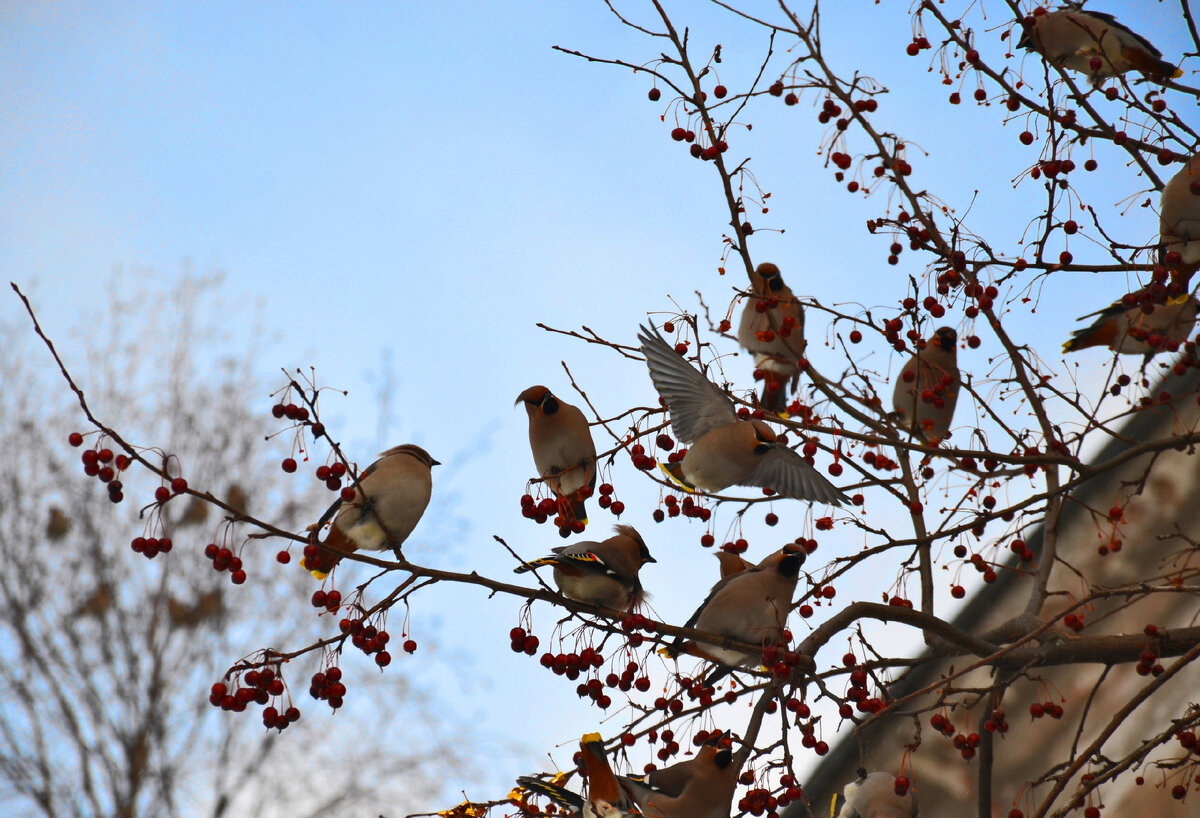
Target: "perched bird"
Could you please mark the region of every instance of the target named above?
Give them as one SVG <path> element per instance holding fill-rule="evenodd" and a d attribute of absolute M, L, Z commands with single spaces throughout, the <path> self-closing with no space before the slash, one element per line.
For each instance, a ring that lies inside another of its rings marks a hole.
<path fill-rule="evenodd" d="M 518 784 L 528 790 L 547 796 L 561 805 L 575 809 L 585 818 L 623 818 L 628 815 L 636 815 L 632 798 L 624 789 L 610 767 L 600 733 L 588 733 L 581 737 L 580 743 L 582 763 L 588 782 L 587 799 L 557 784 L 530 777 L 521 777 L 516 780 Z"/>
<path fill-rule="evenodd" d="M 859 769 L 857 780 L 846 785 L 843 792 L 845 801 L 835 818 L 918 818 L 918 805 L 914 794 L 905 787 L 898 787 L 897 777 L 885 772 L 875 772 L 868 775 L 866 769 Z M 904 794 L 899 794 L 898 789 L 902 790 Z"/>
<path fill-rule="evenodd" d="M 672 427 L 678 439 L 691 445 L 683 459 L 663 468 L 678 482 L 689 490 L 696 488 L 716 492 L 735 484 L 768 488 L 785 497 L 838 504 L 846 497 L 797 453 L 779 442 L 772 428 L 761 420 L 738 421 L 733 403 L 725 394 L 683 359 L 656 330 L 640 327 L 639 338 L 654 386 L 669 407 Z"/>
<path fill-rule="evenodd" d="M 791 544 L 771 554 L 754 567 L 725 576 L 714 585 L 706 598 L 684 626 L 741 642 L 765 647 L 779 644 L 781 633 L 789 613 L 800 569 L 807 555 L 799 545 Z M 685 652 L 724 665 L 710 673 L 703 683 L 710 685 L 727 675 L 734 667 L 757 664 L 761 657 L 761 651 L 750 654 L 736 648 L 690 642 L 678 637 L 666 651 L 670 657 Z"/>
<path fill-rule="evenodd" d="M 389 548 L 399 552 L 399 548 L 419 522 L 430 500 L 432 487 L 431 467 L 440 464 L 423 449 L 413 444 L 402 444 L 386 451 L 359 475 L 359 485 L 354 499 L 346 503 L 339 499 L 325 513 L 313 528 L 313 537 L 336 512 L 336 517 L 319 553 L 313 557 L 306 556 L 300 563 L 317 578 L 322 580 L 344 556 L 357 550 L 381 551 Z"/>
<path fill-rule="evenodd" d="M 733 764 L 733 752 L 727 748 L 719 749 L 713 744 L 704 744 L 689 764 L 685 774 L 677 777 L 683 781 L 678 792 L 651 787 L 639 797 L 636 791 L 634 797 L 643 815 L 649 818 L 729 818 L 739 774 L 739 768 Z M 669 770 L 674 770 L 681 765 L 675 765 Z"/>
<path fill-rule="evenodd" d="M 1089 326 L 1076 330 L 1063 346 L 1064 353 L 1095 346 L 1105 346 L 1115 352 L 1123 354 L 1142 354 L 1144 358 L 1143 367 L 1158 351 L 1175 349 L 1189 338 L 1197 318 L 1199 304 L 1194 296 L 1185 294 L 1169 298 L 1166 304 L 1128 307 L 1120 300 L 1099 311 L 1083 316 L 1080 320 L 1097 316 Z"/>
<path fill-rule="evenodd" d="M 1160 200 L 1160 238 L 1164 255 L 1176 252 L 1180 255 L 1178 273 L 1174 278 L 1181 283 L 1181 289 L 1186 289 L 1188 281 L 1200 266 L 1200 153 L 1191 157 L 1182 169 L 1172 176 L 1163 189 Z M 1168 263 L 1172 260 L 1166 257 Z"/>
<path fill-rule="evenodd" d="M 720 732 L 708 740 L 704 745 L 713 748 L 712 752 L 698 753 L 677 763 L 641 776 L 617 776 L 618 780 L 623 788 L 633 799 L 639 807 L 644 809 L 650 798 L 655 795 L 673 797 L 678 797 L 697 772 L 704 771 L 707 766 L 712 764 L 716 755 L 727 754 L 732 759 L 732 751 L 726 745 L 728 732 Z"/>
<path fill-rule="evenodd" d="M 799 376 L 799 362 L 803 358 L 806 346 L 804 335 L 804 314 L 799 302 L 784 282 L 777 266 L 771 263 L 761 263 L 752 275 L 751 296 L 746 300 L 740 320 L 737 335 L 739 344 L 754 356 L 756 374 L 761 373 L 764 386 L 758 405 L 765 411 L 782 414 L 787 404 L 789 381 L 794 389 Z"/>
<path fill-rule="evenodd" d="M 551 549 L 554 555 L 525 563 L 514 570 L 520 574 L 538 566 L 552 565 L 554 581 L 564 596 L 575 601 L 622 610 L 639 605 L 645 595 L 639 577 L 640 568 L 645 564 L 655 562 L 639 533 L 630 525 L 618 525 L 614 536 L 602 542 L 585 541 Z"/>
<path fill-rule="evenodd" d="M 559 527 L 570 528 L 571 521 L 586 524 L 587 518 L 584 500 L 584 488 L 593 489 L 596 482 L 596 451 L 587 420 L 581 410 L 555 396 L 544 386 L 537 385 L 527 389 L 518 396 L 516 403 L 524 403 L 529 419 L 529 438 L 536 469 L 556 496 L 560 516 L 567 525 Z"/>
<path fill-rule="evenodd" d="M 1183 74 L 1177 67 L 1162 59 L 1162 53 L 1145 39 L 1120 23 L 1111 15 L 1083 9 L 1072 4 L 1054 11 L 1036 10 L 1018 42 L 1018 47 L 1038 52 L 1052 64 L 1085 74 L 1094 86 L 1108 78 L 1135 70 L 1154 82 L 1164 83 Z"/>
<path fill-rule="evenodd" d="M 905 364 L 896 382 L 893 399 L 895 413 L 901 426 L 921 435 L 928 441 L 935 443 L 948 436 L 960 388 L 960 373 L 957 363 L 957 334 L 951 327 L 943 327 L 938 329 L 925 345 Z"/>

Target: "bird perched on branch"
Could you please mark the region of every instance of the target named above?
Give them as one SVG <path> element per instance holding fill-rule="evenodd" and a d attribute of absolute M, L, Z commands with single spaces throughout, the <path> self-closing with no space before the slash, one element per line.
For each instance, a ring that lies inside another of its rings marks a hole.
<path fill-rule="evenodd" d="M 588 733 L 581 737 L 580 743 L 582 764 L 588 781 L 587 799 L 559 785 L 531 777 L 519 777 L 517 783 L 526 789 L 546 796 L 565 807 L 573 808 L 585 818 L 623 818 L 630 815 L 636 815 L 634 802 L 631 796 L 625 791 L 610 767 L 600 733 Z"/>
<path fill-rule="evenodd" d="M 740 345 L 753 355 L 757 375 L 762 374 L 763 390 L 758 404 L 765 412 L 784 413 L 788 400 L 788 383 L 794 391 L 806 345 L 804 334 L 804 313 L 799 302 L 784 282 L 777 266 L 771 263 L 761 263 L 751 276 L 751 293 L 743 308 L 737 335 Z"/>
<path fill-rule="evenodd" d="M 1117 21 L 1112 15 L 1083 9 L 1077 5 L 1069 4 L 1057 10 L 1036 9 L 1031 18 L 1026 18 L 1024 31 L 1018 42 L 1018 47 L 1037 52 L 1052 64 L 1086 74 L 1093 85 L 1097 85 L 1107 78 L 1135 70 L 1154 82 L 1163 84 L 1183 74 L 1176 66 L 1162 59 L 1162 53 L 1144 38 Z"/>
<path fill-rule="evenodd" d="M 783 497 L 838 504 L 846 497 L 796 452 L 779 442 L 772 428 L 761 420 L 739 420 L 731 400 L 715 385 L 683 359 L 656 330 L 640 327 L 639 338 L 653 384 L 670 411 L 672 427 L 678 439 L 691 446 L 681 461 L 663 467 L 672 478 L 688 490 L 701 489 L 715 493 L 735 484 L 771 489 Z"/>
<path fill-rule="evenodd" d="M 553 555 L 529 562 L 515 569 L 515 573 L 523 573 L 537 566 L 552 565 L 554 582 L 566 598 L 587 604 L 598 605 L 620 610 L 638 606 L 645 595 L 639 577 L 640 568 L 645 564 L 655 562 L 639 533 L 630 525 L 618 525 L 614 536 L 602 542 L 585 541 L 552 549 Z"/>
<path fill-rule="evenodd" d="M 843 792 L 845 801 L 835 818 L 918 818 L 918 807 L 915 795 L 909 790 L 906 778 L 902 783 L 897 777 L 885 772 L 875 772 L 868 775 L 866 769 L 859 769 L 857 780 L 846 785 Z"/>
<path fill-rule="evenodd" d="M 1165 264 L 1175 270 L 1171 280 L 1181 290 L 1186 290 L 1190 278 L 1200 267 L 1200 153 L 1189 158 L 1186 164 L 1165 185 L 1160 198 L 1160 236 Z M 1179 260 L 1174 259 L 1171 253 L 1179 253 Z"/>
<path fill-rule="evenodd" d="M 584 500 L 596 483 L 596 451 L 587 420 L 581 410 L 557 397 L 545 386 L 537 385 L 527 389 L 518 396 L 516 403 L 524 403 L 529 419 L 529 438 L 536 469 L 557 498 L 560 528 L 570 534 L 575 522 L 586 526 L 587 518 Z"/>
<path fill-rule="evenodd" d="M 430 500 L 432 488 L 431 468 L 439 463 L 420 447 L 412 444 L 402 444 L 386 451 L 373 463 L 360 473 L 354 499 L 347 502 L 338 499 L 312 528 L 313 544 L 321 528 L 337 514 L 318 554 L 305 556 L 300 565 L 322 580 L 344 556 L 357 550 L 379 551 L 390 549 L 397 552 L 420 520 Z"/>
<path fill-rule="evenodd" d="M 1152 304 L 1129 306 L 1122 300 L 1096 312 L 1083 316 L 1080 320 L 1096 316 L 1092 324 L 1073 332 L 1072 336 L 1063 346 L 1064 353 L 1095 346 L 1105 346 L 1115 352 L 1123 354 L 1140 354 L 1144 356 L 1143 367 L 1159 351 L 1177 349 L 1190 335 L 1197 319 L 1199 303 L 1190 293 L 1169 298 L 1165 304 Z"/>
<path fill-rule="evenodd" d="M 764 647 L 780 644 L 782 631 L 789 613 L 800 570 L 807 555 L 799 545 L 790 544 L 782 549 L 769 555 L 755 567 L 725 575 L 714 585 L 706 598 L 684 626 L 741 642 Z M 670 657 L 686 652 L 725 666 L 713 671 L 703 682 L 707 685 L 714 684 L 738 666 L 759 664 L 762 652 L 746 653 L 742 649 L 683 640 L 680 636 L 666 651 Z"/>
<path fill-rule="evenodd" d="M 647 818 L 729 818 L 739 771 L 733 763 L 733 752 L 727 748 L 721 748 L 714 742 L 700 746 L 693 758 L 647 777 L 645 783 L 627 779 L 622 782 Z"/>
<path fill-rule="evenodd" d="M 925 345 L 916 352 L 904 366 L 896 382 L 893 399 L 895 413 L 901 426 L 923 436 L 926 440 L 935 443 L 948 436 L 960 388 L 960 373 L 957 363 L 957 334 L 951 327 L 943 327 L 938 329 Z"/>

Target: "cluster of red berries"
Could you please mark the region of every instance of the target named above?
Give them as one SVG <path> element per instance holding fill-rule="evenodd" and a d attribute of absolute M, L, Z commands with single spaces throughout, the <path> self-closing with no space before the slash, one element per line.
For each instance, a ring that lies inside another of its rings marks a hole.
<path fill-rule="evenodd" d="M 598 506 L 603 509 L 607 509 L 616 516 L 620 516 L 625 511 L 625 504 L 614 497 L 614 487 L 609 483 L 606 482 L 599 485 L 598 490 L 600 495 L 597 501 Z"/>
<path fill-rule="evenodd" d="M 816 726 L 813 720 L 800 725 L 800 729 L 802 736 L 801 745 L 807 749 L 811 749 L 817 756 L 823 756 L 827 754 L 829 750 L 829 746 L 826 741 L 817 739 L 815 733 Z"/>
<path fill-rule="evenodd" d="M 1042 703 L 1035 702 L 1030 705 L 1029 709 L 1031 717 L 1035 719 L 1039 719 L 1047 715 L 1054 719 L 1061 719 L 1064 714 L 1064 709 L 1057 703 L 1050 701 Z"/>
<path fill-rule="evenodd" d="M 776 810 L 781 806 L 785 806 L 791 801 L 775 796 L 770 790 L 760 787 L 748 789 L 738 802 L 739 811 L 756 816 L 766 816 L 766 818 L 777 818 L 778 814 Z"/>
<path fill-rule="evenodd" d="M 1151 675 L 1159 676 L 1165 671 L 1159 660 L 1158 653 L 1149 646 L 1139 654 L 1139 660 L 1135 668 L 1137 674 L 1143 676 Z M 1154 625 L 1146 625 L 1145 634 L 1152 639 L 1158 636 L 1158 628 Z"/>
<path fill-rule="evenodd" d="M 997 580 L 998 576 L 992 565 L 985 561 L 981 554 L 977 553 L 970 554 L 969 562 L 982 576 L 985 583 L 993 583 Z M 960 559 L 966 558 L 968 553 L 966 546 L 960 543 L 955 546 L 953 550 L 954 556 Z"/>
<path fill-rule="evenodd" d="M 623 617 L 620 623 L 621 628 L 627 635 L 627 644 L 632 648 L 640 647 L 643 643 L 645 638 L 639 631 L 644 631 L 649 634 L 657 631 L 657 623 L 638 613 L 632 613 Z"/>
<path fill-rule="evenodd" d="M 313 607 L 318 608 L 324 608 L 330 612 L 334 612 L 340 607 L 342 600 L 341 592 L 335 589 L 327 591 L 319 589 L 313 593 L 310 601 Z"/>
<path fill-rule="evenodd" d="M 579 652 L 557 653 L 545 652 L 540 659 L 540 664 L 551 671 L 556 675 L 564 676 L 573 681 L 579 678 L 581 673 L 600 668 L 605 662 L 603 655 L 589 646 Z"/>
<path fill-rule="evenodd" d="M 923 36 L 914 36 L 913 41 L 906 46 L 906 54 L 909 56 L 917 56 L 921 50 L 931 49 L 931 45 L 927 38 Z"/>
<path fill-rule="evenodd" d="M 654 457 L 646 454 L 646 449 L 642 444 L 638 443 L 630 447 L 630 457 L 633 465 L 637 470 L 647 471 L 652 469 L 658 464 Z M 676 462 L 686 454 L 686 449 L 683 449 L 678 452 L 672 452 L 668 459 L 668 462 Z M 678 453 L 682 451 L 682 455 Z"/>
<path fill-rule="evenodd" d="M 143 537 L 139 536 L 132 539 L 131 544 L 131 550 L 144 556 L 149 559 L 152 559 L 160 553 L 167 553 L 171 551 L 173 547 L 173 543 L 170 537 Z"/>
<path fill-rule="evenodd" d="M 127 469 L 131 462 L 125 454 L 114 455 L 110 448 L 86 449 L 82 454 L 81 458 L 85 475 L 95 478 L 105 485 L 111 502 L 118 503 L 124 499 L 122 482 L 117 479 L 117 475 Z M 69 434 L 68 441 L 73 448 L 81 446 L 84 439 L 82 434 L 76 432 Z"/>
<path fill-rule="evenodd" d="M 212 705 L 226 711 L 243 712 L 251 702 L 265 706 L 262 715 L 264 726 L 268 729 L 285 730 L 290 724 L 299 720 L 301 715 L 300 710 L 294 706 L 289 706 L 281 713 L 278 707 L 269 703 L 284 694 L 284 686 L 282 678 L 270 667 L 258 671 L 254 670 L 248 671 L 241 679 L 245 686 L 236 687 L 231 693 L 224 681 L 212 684 L 209 700 Z"/>
<path fill-rule="evenodd" d="M 899 466 L 898 462 L 892 459 L 882 452 L 871 450 L 866 450 L 861 457 L 863 463 L 880 471 L 890 471 L 897 470 Z"/>
<path fill-rule="evenodd" d="M 1062 620 L 1063 625 L 1068 629 L 1075 632 L 1079 632 L 1083 630 L 1085 626 L 1084 619 L 1084 615 L 1072 612 L 1065 615 Z"/>
<path fill-rule="evenodd" d="M 667 517 L 675 518 L 681 515 L 686 518 L 695 518 L 706 522 L 711 516 L 711 510 L 697 504 L 694 498 L 689 495 L 684 497 L 681 502 L 674 494 L 669 494 L 662 499 L 666 509 L 655 509 L 652 515 L 655 522 L 661 522 Z M 711 535 L 705 535 L 712 541 Z M 714 542 L 709 542 L 710 547 Z"/>
<path fill-rule="evenodd" d="M 233 554 L 230 548 L 219 546 L 213 542 L 205 546 L 204 553 L 205 557 L 212 560 L 212 568 L 218 572 L 229 571 L 231 582 L 236 585 L 241 585 L 246 581 L 247 577 L 241 558 Z"/>
<path fill-rule="evenodd" d="M 309 410 L 305 407 L 292 403 L 285 404 L 281 403 L 277 403 L 271 407 L 272 416 L 278 419 L 285 418 L 296 421 L 303 422 L 308 420 L 310 416 Z"/>
<path fill-rule="evenodd" d="M 517 653 L 524 653 L 530 656 L 536 655 L 539 645 L 539 640 L 536 635 L 528 634 L 523 627 L 517 626 L 510 630 L 511 650 Z"/>
<path fill-rule="evenodd" d="M 342 707 L 347 690 L 342 681 L 342 670 L 336 666 L 331 666 L 323 672 L 318 671 L 311 677 L 309 693 L 313 698 L 319 701 L 326 701 L 334 711 Z"/>
<path fill-rule="evenodd" d="M 347 470 L 345 464 L 340 461 L 336 461 L 329 465 L 322 464 L 315 469 L 315 478 L 324 483 L 327 489 L 332 492 L 339 492 L 342 502 L 351 502 L 355 499 L 357 492 L 353 485 L 343 486 L 342 479 L 346 474 Z"/>
<path fill-rule="evenodd" d="M 339 623 L 339 628 L 342 633 L 350 635 L 352 644 L 366 655 L 374 655 L 376 664 L 381 668 L 388 666 L 393 658 L 386 648 L 390 640 L 390 634 L 385 630 L 379 629 L 373 625 L 367 624 L 361 619 L 342 618 Z M 410 638 L 405 638 L 402 647 L 404 651 L 410 654 L 414 653 L 418 647 L 416 641 Z"/>
<path fill-rule="evenodd" d="M 854 709 L 861 713 L 876 713 L 884 709 L 884 701 L 879 697 L 870 697 L 867 685 L 869 680 L 868 674 L 864 668 L 856 665 L 850 673 L 850 685 L 846 695 L 846 700 L 839 705 L 839 714 L 842 719 L 852 718 Z M 853 654 L 847 654 L 844 660 L 853 656 Z M 851 702 L 855 704 L 851 708 Z"/>
<path fill-rule="evenodd" d="M 543 524 L 551 519 L 551 514 L 555 515 L 553 521 L 562 536 L 566 537 L 573 533 L 580 533 L 585 530 L 585 524 L 582 520 L 568 519 L 567 515 L 559 513 L 559 502 L 553 497 L 547 497 L 537 500 L 531 495 L 527 493 L 520 498 L 521 512 L 523 517 L 534 520 L 538 525 Z M 580 499 L 587 499 L 593 494 L 590 486 L 584 486 L 578 492 Z"/>
<path fill-rule="evenodd" d="M 799 802 L 803 800 L 804 794 L 802 789 L 797 783 L 794 777 L 789 774 L 784 774 L 780 779 L 779 787 L 782 791 L 776 798 L 778 807 L 786 807 L 794 802 Z"/>

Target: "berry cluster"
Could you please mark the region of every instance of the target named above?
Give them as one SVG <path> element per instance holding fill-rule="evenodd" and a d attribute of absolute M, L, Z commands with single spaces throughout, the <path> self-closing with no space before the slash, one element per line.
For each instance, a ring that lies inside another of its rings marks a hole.
<path fill-rule="evenodd" d="M 241 558 L 233 554 L 228 547 L 219 546 L 215 543 L 209 543 L 204 550 L 205 557 L 211 560 L 213 569 L 219 572 L 230 571 L 230 579 L 233 584 L 238 585 L 244 584 L 247 578 Z"/>
<path fill-rule="evenodd" d="M 281 714 L 279 707 L 281 698 L 285 692 L 285 686 L 281 675 L 277 675 L 276 669 L 268 667 L 261 670 L 250 670 L 241 677 L 242 686 L 236 683 L 232 692 L 224 681 L 212 684 L 209 700 L 212 705 L 226 711 L 243 712 L 251 702 L 264 706 L 262 717 L 265 728 L 281 731 L 300 719 L 301 714 L 298 708 L 289 704 Z"/>
<path fill-rule="evenodd" d="M 131 462 L 125 454 L 114 455 L 110 448 L 93 448 L 83 451 L 81 458 L 85 475 L 95 478 L 105 485 L 111 502 L 119 504 L 124 498 L 122 481 L 116 479 L 117 475 L 127 469 Z M 74 432 L 68 436 L 68 443 L 73 447 L 80 447 L 84 440 L 82 433 Z"/>

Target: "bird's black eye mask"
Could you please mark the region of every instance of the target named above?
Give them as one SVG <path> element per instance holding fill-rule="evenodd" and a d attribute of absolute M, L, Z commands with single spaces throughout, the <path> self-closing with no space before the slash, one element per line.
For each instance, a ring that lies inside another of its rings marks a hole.
<path fill-rule="evenodd" d="M 540 403 L 541 409 L 545 415 L 551 415 L 557 412 L 559 408 L 559 403 L 552 393 L 547 392 L 543 397 Z"/>

